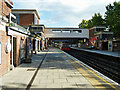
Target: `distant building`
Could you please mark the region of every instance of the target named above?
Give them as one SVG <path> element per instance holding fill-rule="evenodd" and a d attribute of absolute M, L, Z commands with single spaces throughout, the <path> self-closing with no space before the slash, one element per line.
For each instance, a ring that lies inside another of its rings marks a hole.
<path fill-rule="evenodd" d="M 113 37 L 113 32 L 111 32 L 104 26 L 95 26 L 91 28 L 90 28 L 89 32 L 90 40 L 89 38 L 90 44 L 90 46 L 94 47 L 93 46 L 97 48 L 97 49 L 108 50 L 109 46 L 109 44 L 110 44 Z"/>
<path fill-rule="evenodd" d="M 118 51 L 119 53 L 119 57 L 120 55 L 120 37 L 116 38 L 113 38 L 112 42 L 113 40 L 112 44 L 113 42 L 113 46 L 111 47 L 113 47 L 113 51 Z"/>
<path fill-rule="evenodd" d="M 19 25 L 24 26 L 26 28 L 30 25 L 31 25 L 34 24 L 32 25 L 39 24 L 39 22 L 40 18 L 36 10 L 34 9 L 12 9 L 12 12 L 16 17 L 17 18 L 15 22 Z"/>
<path fill-rule="evenodd" d="M 68 28 L 70 27 L 66 28 L 62 27 L 60 28 L 55 27 L 51 28 L 45 28 L 45 32 L 43 33 L 45 33 L 45 37 L 48 38 L 49 38 L 49 44 L 55 44 L 53 45 L 63 43 L 67 43 L 72 46 L 73 45 L 74 46 L 78 46 L 78 44 L 82 44 L 79 46 L 81 47 L 83 43 L 85 44 L 89 38 L 89 30 L 87 29 L 73 28 Z"/>
<path fill-rule="evenodd" d="M 30 32 L 36 34 L 39 38 L 38 39 L 33 41 L 33 50 L 36 51 L 45 50 L 43 49 L 47 48 L 47 43 L 46 38 L 44 34 L 45 30 L 45 26 L 44 25 L 36 24 L 32 24 L 34 25 L 30 25 L 29 28 Z"/>

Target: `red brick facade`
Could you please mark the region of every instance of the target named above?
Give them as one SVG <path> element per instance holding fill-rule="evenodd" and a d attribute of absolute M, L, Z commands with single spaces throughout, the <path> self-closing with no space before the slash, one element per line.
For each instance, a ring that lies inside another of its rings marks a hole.
<path fill-rule="evenodd" d="M 13 9 L 12 12 L 14 15 L 20 17 L 18 18 L 17 18 L 19 23 L 18 24 L 23 26 L 27 26 L 36 24 L 40 24 L 39 23 L 40 18 L 36 10 L 32 9 L 31 10 L 25 9 Z"/>
<path fill-rule="evenodd" d="M 10 53 L 7 53 L 6 50 L 6 45 L 8 41 L 9 39 L 10 41 L 10 37 L 8 35 L 7 37 L 6 30 L 5 29 L 6 25 L 4 21 L 1 22 L 4 22 L 4 26 L 3 24 L 0 24 L 1 25 L 0 28 L 1 26 L 0 32 L 0 36 L 1 50 L 1 57 L 0 72 L 0 76 L 4 75 L 6 73 L 10 70 Z M 4 0 L 4 2 L 3 4 L 3 0 L 0 0 L 0 15 L 1 15 L 8 18 L 8 16 L 11 12 L 11 8 Z M 11 3 L 12 4 L 11 0 L 7 0 Z"/>
<path fill-rule="evenodd" d="M 4 2 L 4 4 L 2 0 L 0 0 L 0 14 L 6 17 L 7 16 L 11 13 L 11 8 L 8 4 Z M 11 2 L 12 4 L 11 0 L 9 0 Z"/>
<path fill-rule="evenodd" d="M 27 26 L 29 25 L 34 24 L 34 14 L 20 14 L 20 25 Z"/>
<path fill-rule="evenodd" d="M 6 53 L 6 48 L 7 40 L 10 39 L 6 34 L 7 33 L 1 30 L 0 31 L 0 36 L 1 50 L 1 58 L 0 71 L 0 76 L 8 72 L 10 68 L 10 53 Z"/>
<path fill-rule="evenodd" d="M 19 32 L 16 32 L 15 28 L 14 30 L 14 27 L 10 26 L 9 26 L 10 28 L 9 29 L 7 28 L 8 24 L 8 21 L 2 20 L 2 23 L 0 23 L 0 36 L 1 52 L 1 57 L 0 72 L 0 76 L 1 76 L 10 71 L 10 70 L 12 67 L 13 69 L 12 64 L 16 67 L 17 66 L 21 63 L 27 58 L 28 60 L 31 57 L 33 49 L 32 51 L 32 49 L 33 39 L 27 35 L 23 33 L 27 33 L 27 29 L 26 31 L 24 28 L 17 25 L 15 27 L 18 28 L 19 26 Z M 39 20 L 32 11 L 31 13 L 24 14 L 20 14 L 19 16 L 20 18 L 19 22 L 20 20 L 20 25 L 27 26 L 33 24 L 38 24 L 39 22 Z M 7 4 L 9 4 L 9 3 L 4 2 L 4 3 L 0 0 L 0 15 L 3 17 L 5 17 L 9 19 L 8 15 L 11 13 L 11 6 Z M 6 46 L 8 42 L 9 41 L 11 45 L 11 50 L 10 52 L 6 52 Z M 11 3 L 10 4 L 14 4 L 10 1 L 12 0 L 7 0 Z M 5 30 L 7 29 L 9 30 Z M 13 42 L 13 46 L 12 44 Z"/>
<path fill-rule="evenodd" d="M 89 38 L 94 37 L 94 29 L 90 29 L 89 32 L 89 37 L 91 37 Z"/>
<path fill-rule="evenodd" d="M 34 24 L 39 24 L 39 21 L 35 15 L 34 18 Z"/>

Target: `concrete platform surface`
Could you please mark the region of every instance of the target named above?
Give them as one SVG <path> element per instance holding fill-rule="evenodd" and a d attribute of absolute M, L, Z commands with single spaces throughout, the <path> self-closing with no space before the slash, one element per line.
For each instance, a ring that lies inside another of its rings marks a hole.
<path fill-rule="evenodd" d="M 49 48 L 49 51 L 45 51 L 38 53 L 32 57 L 32 63 L 28 64 L 22 64 L 14 69 L 14 70 L 1 77 L 0 79 L 2 83 L 1 87 L 2 85 L 3 90 L 6 88 L 9 89 L 17 88 L 17 90 L 22 89 L 26 90 L 39 89 L 44 90 L 48 89 L 52 90 L 61 89 L 65 89 L 69 90 L 71 88 L 76 89 L 98 89 L 118 89 L 119 87 L 119 85 L 113 81 L 112 81 L 100 74 L 81 62 L 80 62 L 73 57 L 69 55 L 58 49 L 54 48 Z M 43 63 L 41 65 L 41 63 L 43 59 Z M 69 89 L 67 89 L 68 87 Z"/>
<path fill-rule="evenodd" d="M 90 49 L 92 50 L 88 49 L 83 49 L 76 47 L 70 47 L 76 49 L 80 50 L 78 49 L 85 51 L 96 53 L 100 54 L 98 53 L 102 54 L 115 57 L 120 57 L 120 51 L 118 52 L 119 51 L 114 52 L 110 51 L 98 50 L 94 50 Z"/>

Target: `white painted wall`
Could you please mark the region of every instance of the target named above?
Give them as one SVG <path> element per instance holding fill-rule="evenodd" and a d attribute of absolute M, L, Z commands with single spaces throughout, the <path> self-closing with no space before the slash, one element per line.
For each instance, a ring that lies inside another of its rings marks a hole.
<path fill-rule="evenodd" d="M 69 33 L 68 32 L 54 32 L 52 30 L 54 30 L 54 29 L 50 29 L 50 28 L 49 29 L 45 29 L 45 37 L 47 37 L 47 38 L 89 38 L 89 30 L 88 29 L 80 29 L 78 28 L 76 29 L 76 28 L 73 28 L 73 29 L 67 29 L 67 30 L 71 30 L 71 32 Z M 75 32 L 74 33 L 72 32 L 73 30 L 82 30 L 82 32 L 81 33 L 75 33 Z M 63 29 L 57 29 L 57 30 L 66 30 L 63 28 Z M 55 28 L 56 29 L 56 28 Z"/>
<path fill-rule="evenodd" d="M 0 21 L 0 30 L 5 31 L 6 31 L 6 23 L 2 21 Z"/>

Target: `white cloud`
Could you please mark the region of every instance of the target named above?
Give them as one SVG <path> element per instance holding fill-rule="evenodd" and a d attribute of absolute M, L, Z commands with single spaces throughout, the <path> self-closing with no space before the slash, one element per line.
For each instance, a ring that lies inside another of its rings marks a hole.
<path fill-rule="evenodd" d="M 53 20 L 49 19 L 47 20 L 41 20 L 40 23 L 43 24 L 49 25 L 50 24 L 56 24 L 57 22 Z"/>
<path fill-rule="evenodd" d="M 90 19 L 94 14 L 95 13 L 101 12 L 103 15 L 105 12 L 105 6 L 109 4 L 109 3 L 113 3 L 115 0 L 18 0 L 14 0 L 15 6 L 15 8 L 30 8 L 34 9 L 33 8 L 37 9 L 41 18 L 40 22 L 43 23 L 48 26 L 61 25 L 76 26 L 80 23 L 82 19 Z M 120 0 L 116 0 L 117 1 L 118 1 Z"/>

